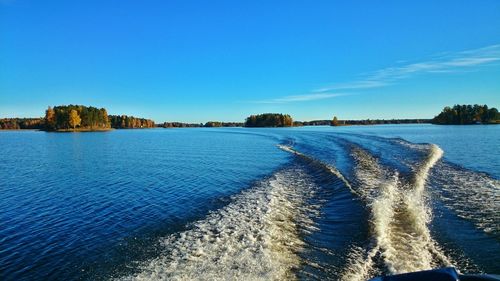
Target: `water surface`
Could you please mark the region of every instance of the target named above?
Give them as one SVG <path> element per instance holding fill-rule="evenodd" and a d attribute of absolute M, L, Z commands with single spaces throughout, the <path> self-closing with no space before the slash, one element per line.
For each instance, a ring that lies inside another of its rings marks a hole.
<path fill-rule="evenodd" d="M 16 131 L 0 132 L 0 191 L 0 270 L 5 280 L 33 279 L 84 280 L 178 278 L 191 279 L 215 276 L 231 279 L 281 279 L 285 278 L 362 280 L 378 274 L 390 274 L 451 265 L 465 272 L 500 273 L 497 262 L 500 258 L 499 126 L 384 125 L 380 126 L 314 127 L 275 129 L 250 129 L 246 128 L 118 130 L 104 133 L 49 133 L 34 131 Z"/>

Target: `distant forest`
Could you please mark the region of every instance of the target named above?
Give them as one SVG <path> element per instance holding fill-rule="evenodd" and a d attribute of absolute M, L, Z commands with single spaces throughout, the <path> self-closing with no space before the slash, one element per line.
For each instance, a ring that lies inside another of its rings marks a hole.
<path fill-rule="evenodd" d="M 490 108 L 486 105 L 479 105 L 455 105 L 452 107 L 445 107 L 439 115 L 435 116 L 432 121 L 436 124 L 449 125 L 483 124 L 500 124 L 500 114 L 496 108 Z"/>
<path fill-rule="evenodd" d="M 266 114 L 253 115 L 249 116 L 246 120 L 244 126 L 247 127 L 288 127 L 293 126 L 293 120 L 291 116 L 287 114 L 265 113 Z"/>
<path fill-rule="evenodd" d="M 1 119 L 0 120 L 0 129 L 7 130 L 28 129 L 42 129 L 44 125 L 44 119 L 42 118 L 3 118 Z"/>
<path fill-rule="evenodd" d="M 223 122 L 213 121 L 209 121 L 204 124 L 204 127 L 241 127 L 245 124 L 238 122 Z"/>
<path fill-rule="evenodd" d="M 155 124 L 153 120 L 149 119 L 139 118 L 133 116 L 121 115 L 109 115 L 108 117 L 112 128 L 121 129 L 144 128 L 154 128 Z"/>
<path fill-rule="evenodd" d="M 225 122 L 213 121 L 209 121 L 204 124 L 202 123 L 193 123 L 171 122 L 165 122 L 162 124 L 158 125 L 158 127 L 169 128 L 183 128 L 204 127 L 242 127 L 244 124 L 240 122 Z"/>
<path fill-rule="evenodd" d="M 162 124 L 158 125 L 158 127 L 169 128 L 190 128 L 199 127 L 203 127 L 203 124 L 201 123 L 191 123 L 173 122 L 165 122 Z"/>
<path fill-rule="evenodd" d="M 427 123 L 431 123 L 432 119 L 377 119 L 355 120 L 340 120 L 333 121 L 335 120 L 323 120 L 301 121 L 294 121 L 294 126 L 332 126 L 355 125 L 369 125 L 390 124 L 410 124 Z"/>

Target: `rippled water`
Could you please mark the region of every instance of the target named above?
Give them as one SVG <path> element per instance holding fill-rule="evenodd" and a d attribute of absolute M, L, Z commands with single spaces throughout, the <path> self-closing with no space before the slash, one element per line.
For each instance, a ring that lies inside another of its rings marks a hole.
<path fill-rule="evenodd" d="M 319 127 L 276 129 L 173 129 L 123 130 L 101 133 L 0 132 L 0 269 L 2 280 L 39 279 L 70 280 L 95 280 L 204 279 L 214 277 L 225 279 L 322 279 L 363 280 L 375 275 L 397 273 L 451 265 L 464 272 L 500 273 L 500 152 L 500 126 L 391 125 L 387 126 Z"/>

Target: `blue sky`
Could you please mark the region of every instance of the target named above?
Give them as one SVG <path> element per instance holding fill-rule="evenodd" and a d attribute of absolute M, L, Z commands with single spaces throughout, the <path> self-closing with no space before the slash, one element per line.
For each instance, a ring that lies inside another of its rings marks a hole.
<path fill-rule="evenodd" d="M 41 116 L 48 105 L 82 104 L 108 108 L 109 114 L 125 114 L 151 118 L 158 122 L 169 121 L 202 122 L 210 120 L 241 121 L 250 114 L 269 112 L 289 113 L 297 120 L 330 119 L 335 114 L 341 119 L 390 118 L 432 118 L 444 106 L 459 103 L 477 103 L 500 107 L 500 0 L 466 1 L 285 1 L 147 1 L 103 0 L 67 1 L 0 0 L 0 117 L 20 117 Z"/>

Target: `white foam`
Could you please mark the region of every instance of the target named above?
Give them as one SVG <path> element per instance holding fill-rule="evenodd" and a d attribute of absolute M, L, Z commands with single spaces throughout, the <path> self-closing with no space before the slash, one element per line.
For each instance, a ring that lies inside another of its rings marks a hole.
<path fill-rule="evenodd" d="M 500 181 L 482 173 L 477 173 L 444 163 L 438 166 L 440 168 L 435 171 L 433 178 L 441 188 L 434 190 L 435 195 L 439 196 L 442 202 L 459 216 L 471 221 L 480 229 L 486 233 L 491 234 L 500 238 Z"/>
<path fill-rule="evenodd" d="M 297 155 L 304 156 L 306 156 L 302 153 L 301 153 L 294 149 L 290 146 L 278 144 L 277 147 L 283 150 Z"/>
<path fill-rule="evenodd" d="M 421 196 L 425 188 L 425 184 L 429 174 L 429 171 L 443 155 L 442 149 L 438 146 L 434 144 L 428 145 L 428 153 L 426 158 L 422 161 L 420 165 L 417 165 L 414 169 L 414 182 L 413 189 L 415 196 Z"/>
<path fill-rule="evenodd" d="M 139 273 L 121 279 L 126 280 L 273 280 L 296 279 L 292 269 L 298 268 L 301 262 L 298 253 L 305 244 L 300 238 L 300 225 L 309 231 L 314 231 L 314 224 L 310 217 L 317 211 L 317 207 L 305 203 L 315 192 L 316 187 L 308 181 L 308 176 L 299 167 L 278 172 L 273 177 L 234 197 L 231 204 L 210 214 L 204 219 L 195 223 L 190 230 L 164 238 L 162 242 L 164 254 L 142 266 Z"/>
<path fill-rule="evenodd" d="M 444 255 L 430 235 L 428 225 L 430 218 L 430 210 L 427 206 L 424 195 L 425 185 L 429 171 L 442 156 L 442 149 L 432 144 L 428 148 L 428 155 L 420 164 L 414 167 L 413 180 L 409 183 L 403 184 L 397 171 L 382 167 L 374 157 L 362 149 L 353 149 L 353 155 L 357 165 L 355 173 L 358 183 L 358 189 L 370 210 L 370 222 L 372 237 L 372 243 L 362 250 L 358 249 L 353 250 L 350 256 L 350 261 L 342 276 L 342 280 L 365 280 L 375 273 L 373 258 L 379 255 L 385 266 L 386 271 L 392 274 L 423 270 L 442 265 L 451 265 L 449 259 Z"/>

